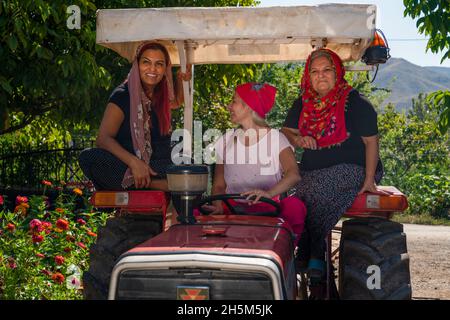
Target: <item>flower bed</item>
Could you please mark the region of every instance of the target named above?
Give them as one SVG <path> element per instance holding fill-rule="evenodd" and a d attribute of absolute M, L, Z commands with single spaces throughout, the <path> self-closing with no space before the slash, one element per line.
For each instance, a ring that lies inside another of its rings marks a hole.
<path fill-rule="evenodd" d="M 89 260 L 89 247 L 95 242 L 97 229 L 106 222 L 109 213 L 93 211 L 81 189 L 77 188 L 67 190 L 65 183 L 59 183 L 56 187 L 51 181 L 43 181 L 44 189 L 43 195 L 27 197 L 18 196 L 15 200 L 15 211 L 6 210 L 6 205 L 9 200 L 0 195 L 0 299 L 82 299 L 82 285 L 81 280 L 83 272 L 88 268 Z M 51 206 L 44 192 L 50 188 L 58 190 L 59 195 Z M 76 209 L 81 201 L 84 205 L 80 208 Z"/>

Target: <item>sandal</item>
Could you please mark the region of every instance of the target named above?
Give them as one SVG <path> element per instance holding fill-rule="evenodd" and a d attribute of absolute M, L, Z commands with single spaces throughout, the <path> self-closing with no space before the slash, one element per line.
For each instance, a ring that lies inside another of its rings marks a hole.
<path fill-rule="evenodd" d="M 307 271 L 308 277 L 312 286 L 322 284 L 324 279 L 325 271 L 326 266 L 325 261 L 317 259 L 310 259 L 308 264 Z"/>

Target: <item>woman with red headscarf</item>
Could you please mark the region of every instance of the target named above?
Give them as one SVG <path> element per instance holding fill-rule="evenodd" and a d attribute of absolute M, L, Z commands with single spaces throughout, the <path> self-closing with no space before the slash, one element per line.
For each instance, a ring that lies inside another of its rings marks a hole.
<path fill-rule="evenodd" d="M 300 179 L 293 149 L 284 134 L 275 129 L 271 129 L 265 121 L 266 114 L 270 111 L 274 104 L 277 89 L 269 84 L 249 83 L 237 86 L 232 102 L 228 106 L 232 122 L 240 127 L 235 130 L 230 130 L 215 143 L 216 159 L 212 195 L 221 194 L 239 194 L 246 197 L 246 200 L 228 201 L 248 213 L 269 212 L 275 209 L 269 204 L 258 201 L 262 196 L 280 203 L 280 216 L 287 221 L 295 235 L 296 242 L 303 230 L 306 213 L 306 208 L 302 201 L 292 195 L 281 199 L 280 196 L 290 190 Z M 214 214 L 230 213 L 229 209 L 221 201 L 217 201 L 211 206 L 203 206 Z"/>
<path fill-rule="evenodd" d="M 297 186 L 296 195 L 305 202 L 308 212 L 304 230 L 298 245 L 298 257 L 299 265 L 307 270 L 311 285 L 322 285 L 325 274 L 325 238 L 360 193 L 366 192 L 385 193 L 378 190 L 376 185 L 381 179 L 383 172 L 382 165 L 379 157 L 377 115 L 371 103 L 348 84 L 344 78 L 345 70 L 342 61 L 336 53 L 327 49 L 320 49 L 315 51 L 308 57 L 301 83 L 301 97 L 295 101 L 286 118 L 282 131 L 293 145 L 304 149 L 300 165 L 301 181 Z"/>
<path fill-rule="evenodd" d="M 165 173 L 167 166 L 171 164 L 170 136 L 171 124 L 171 109 L 179 106 L 183 101 L 181 79 L 189 80 L 190 74 L 178 74 L 175 95 L 173 85 L 171 63 L 167 49 L 160 44 L 153 42 L 147 42 L 138 47 L 131 69 L 126 80 L 114 90 L 109 99 L 100 127 L 96 142 L 98 148 L 84 150 L 79 157 L 80 166 L 87 177 L 92 180 L 96 189 L 118 190 L 132 188 L 147 188 L 167 190 L 167 183 Z"/>

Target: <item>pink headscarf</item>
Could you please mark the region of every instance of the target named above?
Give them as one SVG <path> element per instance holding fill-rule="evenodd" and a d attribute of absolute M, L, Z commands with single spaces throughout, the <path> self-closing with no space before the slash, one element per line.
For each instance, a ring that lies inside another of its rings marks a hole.
<path fill-rule="evenodd" d="M 163 46 L 155 42 L 144 42 L 137 48 L 135 57 L 131 69 L 125 82 L 128 82 L 128 87 L 130 98 L 130 126 L 133 148 L 137 157 L 148 164 L 150 160 L 152 152 L 151 141 L 151 117 L 150 119 L 152 102 L 146 95 L 142 86 L 139 70 L 139 56 L 146 50 L 153 45 Z M 162 50 L 166 58 L 166 70 L 160 86 L 157 86 L 156 89 L 162 90 L 162 94 L 154 92 L 153 97 L 159 97 L 162 101 L 156 110 L 160 125 L 160 130 L 162 134 L 167 134 L 170 130 L 170 105 L 175 99 L 170 58 L 166 50 Z M 122 187 L 125 189 L 134 184 L 134 178 L 130 168 L 127 169 L 122 181 Z"/>

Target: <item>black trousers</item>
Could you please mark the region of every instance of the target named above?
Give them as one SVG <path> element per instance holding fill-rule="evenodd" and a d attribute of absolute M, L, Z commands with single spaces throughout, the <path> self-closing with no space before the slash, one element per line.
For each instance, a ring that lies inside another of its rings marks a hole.
<path fill-rule="evenodd" d="M 124 190 L 121 184 L 125 173 L 127 169 L 127 165 L 111 153 L 109 151 L 99 148 L 90 148 L 82 151 L 79 157 L 79 163 L 83 172 L 93 183 L 96 190 Z M 153 153 L 149 164 L 152 169 L 158 173 L 157 179 L 165 179 L 167 167 L 172 164 L 171 159 L 157 159 L 157 154 Z M 134 187 L 130 187 L 131 190 Z"/>

